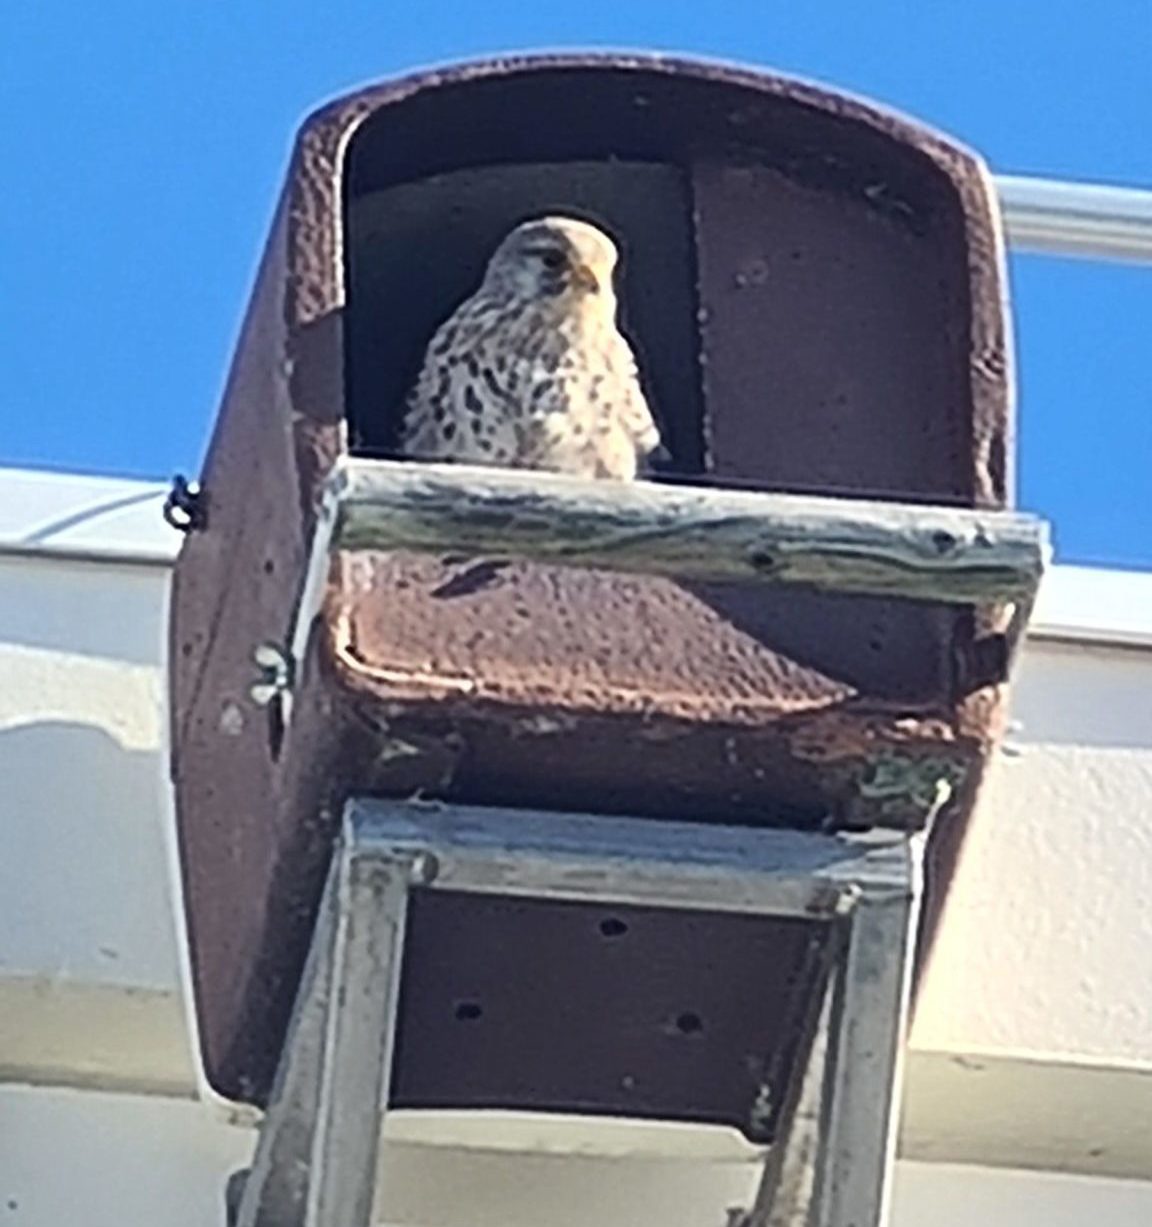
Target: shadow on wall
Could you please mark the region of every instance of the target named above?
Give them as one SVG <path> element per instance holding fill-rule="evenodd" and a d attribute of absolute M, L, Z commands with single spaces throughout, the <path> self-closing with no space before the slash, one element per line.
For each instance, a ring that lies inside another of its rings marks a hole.
<path fill-rule="evenodd" d="M 169 805 L 164 751 L 125 749 L 111 734 L 93 725 L 63 721 L 45 721 L 0 731 L 0 972 L 45 974 L 179 991 L 180 978 L 164 825 Z"/>
<path fill-rule="evenodd" d="M 168 571 L 154 567 L 111 567 L 103 564 L 62 562 L 57 559 L 0 557 L 0 646 L 12 645 L 93 658 L 107 658 L 109 662 L 158 667 L 162 664 L 167 620 L 166 614 Z M 10 689 L 0 667 L 0 703 Z"/>
<path fill-rule="evenodd" d="M 1133 647 L 1109 647 L 1080 643 L 1033 642 L 1023 654 L 1012 692 L 1011 714 L 1016 730 L 1009 739 L 1017 748 L 1041 744 L 1131 750 L 1152 750 L 1152 651 Z"/>

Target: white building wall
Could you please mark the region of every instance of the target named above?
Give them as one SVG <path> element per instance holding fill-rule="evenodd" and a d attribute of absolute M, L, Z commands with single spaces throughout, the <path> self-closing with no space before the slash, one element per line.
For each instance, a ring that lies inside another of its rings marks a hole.
<path fill-rule="evenodd" d="M 23 1227 L 150 1222 L 199 1227 L 220 1224 L 223 1181 L 251 1152 L 253 1128 L 202 1093 L 194 1055 L 167 767 L 163 668 L 169 557 L 178 543 L 159 521 L 156 489 L 96 479 L 0 474 L 0 1223 Z M 1106 1223 L 1120 1227 L 1152 1220 L 1152 576 L 1121 576 L 1057 570 L 1025 654 L 1014 700 L 1016 726 L 975 817 L 920 998 L 909 1056 L 904 1134 L 894 1209 L 896 1227 Z M 404 1114 L 386 1156 L 384 1216 L 406 1227 L 516 1225 L 724 1226 L 723 1208 L 745 1202 L 755 1167 L 736 1139 L 712 1131 L 586 1128 L 577 1134 L 488 1119 L 480 1130 Z M 583 1158 L 515 1153 L 525 1127 L 554 1147 L 579 1145 Z"/>
<path fill-rule="evenodd" d="M 223 1181 L 248 1159 L 253 1131 L 226 1123 L 204 1105 L 186 1100 L 66 1089 L 11 1087 L 0 1088 L 0 1222 L 17 1227 L 122 1227 L 126 1224 L 161 1224 L 165 1227 L 222 1227 Z M 532 1157 L 410 1146 L 392 1148 L 383 1170 L 381 1227 L 634 1227 L 725 1227 L 725 1208 L 747 1202 L 748 1175 L 717 1164 L 650 1160 Z M 902 1160 L 896 1167 L 892 1227 L 1144 1227 L 1152 1220 L 1152 1184 L 1136 1180 Z"/>

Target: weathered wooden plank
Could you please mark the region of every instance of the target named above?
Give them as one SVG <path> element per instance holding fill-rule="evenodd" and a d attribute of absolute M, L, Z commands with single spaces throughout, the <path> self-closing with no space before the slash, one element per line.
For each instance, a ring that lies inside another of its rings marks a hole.
<path fill-rule="evenodd" d="M 581 480 L 543 473 L 355 459 L 339 468 L 330 491 L 335 503 L 335 547 L 350 550 L 406 549 L 501 558 L 523 558 L 575 566 L 703 580 L 739 580 L 959 603 L 1026 600 L 1034 596 L 1048 553 L 1046 524 L 1030 515 L 840 498 Z"/>

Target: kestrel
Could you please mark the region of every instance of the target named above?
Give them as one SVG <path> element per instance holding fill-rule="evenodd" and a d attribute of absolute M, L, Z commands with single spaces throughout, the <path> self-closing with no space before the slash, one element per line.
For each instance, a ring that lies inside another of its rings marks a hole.
<path fill-rule="evenodd" d="M 585 477 L 633 480 L 644 459 L 660 448 L 660 436 L 641 387 L 634 352 L 617 327 L 613 276 L 619 252 L 610 237 L 592 224 L 562 216 L 550 216 L 521 223 L 508 234 L 491 257 L 480 287 L 435 331 L 421 371 L 407 399 L 402 440 L 403 453 L 415 458 L 547 470 Z"/>

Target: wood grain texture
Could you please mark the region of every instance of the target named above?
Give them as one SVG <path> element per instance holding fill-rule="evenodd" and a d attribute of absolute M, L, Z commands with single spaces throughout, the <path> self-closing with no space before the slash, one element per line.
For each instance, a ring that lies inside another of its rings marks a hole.
<path fill-rule="evenodd" d="M 1029 600 L 1036 591 L 1048 553 L 1046 525 L 1034 517 L 1016 513 L 743 491 L 671 488 L 652 484 L 578 480 L 551 474 L 372 460 L 346 462 L 335 474 L 330 491 L 337 504 L 335 546 L 348 550 L 410 550 L 527 559 L 567 565 L 698 580 L 750 580 L 840 592 L 970 604 Z"/>

